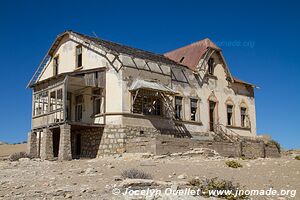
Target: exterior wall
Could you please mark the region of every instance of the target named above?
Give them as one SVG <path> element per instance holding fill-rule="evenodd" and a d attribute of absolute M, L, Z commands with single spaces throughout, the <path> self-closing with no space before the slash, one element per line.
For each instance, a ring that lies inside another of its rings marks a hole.
<path fill-rule="evenodd" d="M 74 158 L 76 154 L 76 140 L 77 134 L 80 134 L 81 136 L 81 148 L 80 157 L 94 158 L 97 157 L 98 149 L 99 151 L 100 144 L 103 134 L 103 128 L 84 128 L 86 129 L 74 130 L 73 129 L 71 139 L 72 145 L 72 154 Z"/>
<path fill-rule="evenodd" d="M 216 107 L 217 111 L 216 110 L 217 115 L 216 122 L 227 125 L 227 118 L 226 103 L 229 99 L 233 104 L 234 108 L 233 121 L 233 126 L 227 127 L 242 136 L 249 136 L 251 137 L 256 136 L 256 126 L 255 105 L 254 98 L 247 94 L 247 90 L 238 84 L 234 83 L 235 86 L 231 86 L 226 79 L 227 75 L 225 71 L 224 64 L 220 62 L 215 64 L 214 74 L 216 78 L 210 78 L 206 83 L 203 79 L 204 75 L 199 77 L 198 80 L 191 70 L 186 69 L 182 70 L 185 76 L 177 81 L 173 81 L 173 88 L 180 93 L 180 96 L 182 96 L 185 107 L 184 114 L 184 121 L 190 121 L 190 98 L 195 98 L 200 100 L 199 106 L 199 110 L 200 114 L 199 120 L 204 126 L 194 127 L 193 132 L 209 132 L 209 100 L 210 98 L 214 99 L 217 103 Z M 241 125 L 240 108 L 241 104 L 245 105 L 247 106 L 251 124 L 251 128 L 242 128 Z M 174 69 L 178 75 L 182 69 L 177 68 L 178 69 Z M 214 54 L 214 60 L 218 61 L 216 54 Z M 188 84 L 183 82 L 186 81 L 185 77 L 187 77 Z M 203 84 L 200 88 L 199 81 Z M 243 93 L 247 95 L 241 95 L 237 93 Z"/>
<path fill-rule="evenodd" d="M 105 58 L 100 56 L 95 49 L 90 48 L 90 47 L 82 44 L 86 44 L 81 40 L 72 36 L 65 36 L 60 43 L 59 47 L 57 49 L 54 53 L 54 57 L 59 56 L 59 61 L 58 74 L 75 71 L 76 70 L 76 46 L 81 44 L 82 46 L 82 66 L 81 70 L 91 69 L 95 68 L 104 67 L 108 66 L 108 62 Z M 48 63 L 46 64 L 45 68 L 44 73 L 41 74 L 39 81 L 49 78 L 53 76 L 53 59 L 50 59 Z"/>

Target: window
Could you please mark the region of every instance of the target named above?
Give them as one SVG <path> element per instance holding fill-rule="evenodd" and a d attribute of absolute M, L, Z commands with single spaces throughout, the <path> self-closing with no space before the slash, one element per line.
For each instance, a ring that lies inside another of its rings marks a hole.
<path fill-rule="evenodd" d="M 78 95 L 80 96 L 76 96 L 75 101 L 76 101 L 75 112 L 75 121 L 82 121 L 83 111 L 83 95 Z"/>
<path fill-rule="evenodd" d="M 142 107 L 143 113 L 143 114 L 148 115 L 159 115 L 157 116 L 161 115 L 161 103 L 160 99 L 156 98 L 153 98 L 148 96 L 144 96 L 143 101 Z"/>
<path fill-rule="evenodd" d="M 50 111 L 52 111 L 56 110 L 56 91 L 52 91 L 51 93 L 50 91 Z"/>
<path fill-rule="evenodd" d="M 39 115 L 46 114 L 48 111 L 48 92 L 44 92 L 34 95 L 33 110 L 33 116 L 37 116 Z"/>
<path fill-rule="evenodd" d="M 93 91 L 93 113 L 94 115 L 102 113 L 101 112 L 101 89 L 97 89 Z"/>
<path fill-rule="evenodd" d="M 182 57 L 179 62 L 182 63 L 185 58 L 186 57 Z"/>
<path fill-rule="evenodd" d="M 175 99 L 175 118 L 178 119 L 182 119 L 182 97 L 176 96 Z"/>
<path fill-rule="evenodd" d="M 209 58 L 208 63 L 208 73 L 211 75 L 215 74 L 214 73 L 214 59 L 213 58 Z"/>
<path fill-rule="evenodd" d="M 57 55 L 55 58 L 54 56 L 53 63 L 53 76 L 59 75 L 58 74 L 59 62 L 59 58 Z"/>
<path fill-rule="evenodd" d="M 76 49 L 76 68 L 78 68 L 82 67 L 82 46 L 77 46 Z"/>
<path fill-rule="evenodd" d="M 232 124 L 233 126 L 233 106 L 231 105 L 227 105 L 227 125 L 231 126 Z"/>
<path fill-rule="evenodd" d="M 247 109 L 245 107 L 241 107 L 241 127 L 246 127 L 246 119 L 247 113 L 246 115 Z"/>
<path fill-rule="evenodd" d="M 192 121 L 196 121 L 197 109 L 197 104 L 198 100 L 196 99 L 191 99 L 190 102 L 191 115 L 191 119 Z"/>

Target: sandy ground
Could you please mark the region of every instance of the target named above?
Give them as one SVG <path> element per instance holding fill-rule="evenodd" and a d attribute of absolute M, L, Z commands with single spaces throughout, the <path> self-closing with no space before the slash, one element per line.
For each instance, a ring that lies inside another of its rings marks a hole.
<path fill-rule="evenodd" d="M 171 157 L 162 158 L 158 157 L 142 158 L 134 154 L 126 154 L 122 156 L 108 157 L 93 159 L 85 159 L 61 162 L 57 161 L 46 161 L 21 159 L 21 161 L 12 162 L 6 161 L 0 161 L 0 199 L 62 199 L 66 198 L 79 199 L 131 199 L 120 195 L 112 195 L 112 189 L 121 183 L 115 180 L 116 176 L 120 176 L 121 172 L 126 169 L 133 168 L 140 169 L 151 174 L 155 180 L 168 181 L 174 182 L 179 181 L 187 181 L 195 177 L 204 178 L 210 178 L 217 177 L 238 183 L 248 189 L 270 189 L 279 190 L 283 189 L 300 191 L 300 161 L 296 160 L 291 155 L 276 159 L 238 160 L 244 167 L 236 169 L 230 168 L 225 165 L 226 158 L 185 157 L 179 157 L 175 158 Z M 256 196 L 251 197 L 251 199 L 300 199 L 300 194 L 296 194 L 296 197 L 292 198 L 288 195 L 266 197 Z M 179 180 L 178 176 L 185 173 L 188 176 L 183 180 Z M 193 197 L 177 198 L 180 199 L 194 199 Z M 145 198 L 148 199 L 157 199 L 155 198 Z M 195 199 L 203 199 L 199 197 Z"/>
<path fill-rule="evenodd" d="M 10 155 L 14 153 L 19 152 L 26 151 L 27 145 L 28 144 L 14 144 L 16 145 L 8 144 L 2 144 L 4 145 L 0 145 L 0 160 L 6 158 Z"/>

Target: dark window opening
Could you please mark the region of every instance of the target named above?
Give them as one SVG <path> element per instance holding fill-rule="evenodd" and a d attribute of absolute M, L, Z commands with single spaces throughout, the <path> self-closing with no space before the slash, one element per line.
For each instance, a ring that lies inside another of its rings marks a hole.
<path fill-rule="evenodd" d="M 180 97 L 176 96 L 175 99 L 175 118 L 178 119 L 182 119 L 182 97 Z"/>
<path fill-rule="evenodd" d="M 94 115 L 102 113 L 101 112 L 101 89 L 97 89 L 93 91 L 93 113 Z"/>
<path fill-rule="evenodd" d="M 148 115 L 161 115 L 161 103 L 160 99 L 154 98 L 149 98 L 148 96 L 144 96 L 143 101 L 142 108 L 143 106 L 143 114 Z"/>
<path fill-rule="evenodd" d="M 197 108 L 197 104 L 198 100 L 196 99 L 191 99 L 190 105 L 191 109 L 191 119 L 192 121 L 196 121 Z"/>
<path fill-rule="evenodd" d="M 53 60 L 53 76 L 54 76 L 58 75 L 59 61 L 59 59 L 57 55 Z"/>
<path fill-rule="evenodd" d="M 233 125 L 233 106 L 231 105 L 227 105 L 227 125 Z"/>
<path fill-rule="evenodd" d="M 78 121 L 82 121 L 83 111 L 83 95 L 80 95 L 76 97 L 76 101 L 75 112 L 75 120 Z"/>
<path fill-rule="evenodd" d="M 182 57 L 179 62 L 182 63 L 185 57 Z"/>
<path fill-rule="evenodd" d="M 208 73 L 211 75 L 215 74 L 214 73 L 214 59 L 212 58 L 211 57 L 208 61 Z"/>
<path fill-rule="evenodd" d="M 78 68 L 82 66 L 82 46 L 77 46 L 76 49 L 76 68 Z"/>
<path fill-rule="evenodd" d="M 241 127 L 246 127 L 246 119 L 247 113 L 246 115 L 247 109 L 245 107 L 241 107 Z"/>

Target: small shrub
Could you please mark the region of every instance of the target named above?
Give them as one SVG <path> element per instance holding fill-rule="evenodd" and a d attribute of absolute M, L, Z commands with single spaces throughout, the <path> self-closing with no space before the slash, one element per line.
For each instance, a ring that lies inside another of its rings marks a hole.
<path fill-rule="evenodd" d="M 197 179 L 193 179 L 189 181 L 190 185 L 191 185 L 197 188 L 200 188 L 203 196 L 209 197 L 209 191 L 217 191 L 217 190 L 221 191 L 230 190 L 232 191 L 231 195 L 224 193 L 218 193 L 220 194 L 216 197 L 221 197 L 229 200 L 246 199 L 247 197 L 246 195 L 237 193 L 240 195 L 234 196 L 237 190 L 242 189 L 239 184 L 233 184 L 232 181 L 230 181 L 219 179 L 216 176 L 216 178 L 201 180 Z"/>
<path fill-rule="evenodd" d="M 27 144 L 27 141 L 26 140 L 21 143 L 26 144 Z"/>
<path fill-rule="evenodd" d="M 242 165 L 236 161 L 232 160 L 233 161 L 226 161 L 226 165 L 229 167 L 233 168 L 237 168 L 242 167 Z"/>
<path fill-rule="evenodd" d="M 149 174 L 141 170 L 135 169 L 130 169 L 123 171 L 121 174 L 121 175 L 123 178 L 136 179 L 152 179 L 152 178 L 151 174 Z"/>
<path fill-rule="evenodd" d="M 298 155 L 296 156 L 295 157 L 296 160 L 300 160 L 300 155 Z"/>
<path fill-rule="evenodd" d="M 25 152 L 19 152 L 17 153 L 11 154 L 9 157 L 9 161 L 17 161 L 21 158 L 31 158 L 31 156 Z"/>
<path fill-rule="evenodd" d="M 281 146 L 280 145 L 277 141 L 273 140 L 269 140 L 271 141 L 268 141 L 266 145 L 268 146 L 269 145 L 275 145 L 277 148 L 280 154 L 281 150 Z"/>

